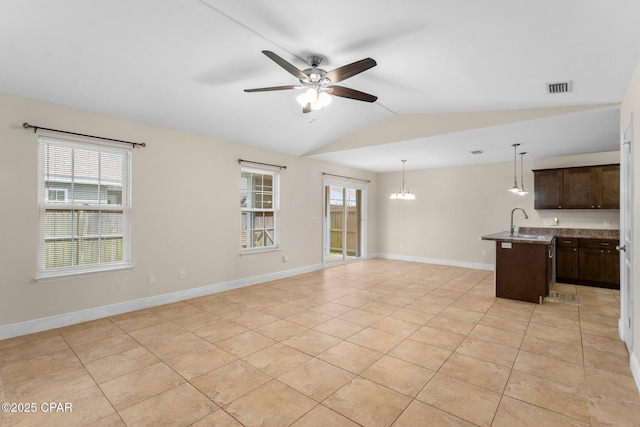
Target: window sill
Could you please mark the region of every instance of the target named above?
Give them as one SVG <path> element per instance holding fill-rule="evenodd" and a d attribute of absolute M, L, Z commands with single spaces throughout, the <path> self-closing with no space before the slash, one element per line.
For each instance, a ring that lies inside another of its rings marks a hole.
<path fill-rule="evenodd" d="M 281 251 L 280 247 L 271 247 L 267 248 L 260 248 L 242 249 L 238 255 L 242 256 L 261 253 L 274 252 Z"/>
<path fill-rule="evenodd" d="M 124 270 L 129 270 L 133 269 L 133 265 L 130 262 L 125 264 L 121 264 L 97 267 L 93 267 L 85 269 L 69 270 L 46 272 L 38 273 L 34 279 L 39 283 L 43 283 L 59 281 L 68 279 L 92 276 L 97 274 L 106 273 Z"/>

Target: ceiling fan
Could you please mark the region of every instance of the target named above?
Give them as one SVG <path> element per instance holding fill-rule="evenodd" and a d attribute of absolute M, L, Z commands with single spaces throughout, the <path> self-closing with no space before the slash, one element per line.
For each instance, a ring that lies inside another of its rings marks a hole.
<path fill-rule="evenodd" d="M 366 58 L 335 69 L 328 72 L 318 67 L 322 61 L 322 57 L 315 55 L 307 57 L 310 68 L 301 70 L 271 51 L 264 50 L 261 52 L 271 59 L 291 74 L 299 79 L 300 84 L 249 89 L 243 91 L 248 92 L 259 92 L 298 89 L 307 89 L 295 99 L 303 108 L 303 113 L 307 113 L 313 110 L 318 110 L 328 105 L 331 101 L 331 95 L 372 103 L 376 101 L 377 97 L 363 92 L 335 84 L 369 69 L 377 65 L 376 61 L 371 58 Z"/>

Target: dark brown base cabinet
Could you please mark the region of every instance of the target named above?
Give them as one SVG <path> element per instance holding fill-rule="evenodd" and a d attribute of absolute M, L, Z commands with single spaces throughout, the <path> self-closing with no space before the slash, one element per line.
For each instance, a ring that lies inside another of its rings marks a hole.
<path fill-rule="evenodd" d="M 551 260 L 549 256 L 550 246 L 545 244 L 513 243 L 497 241 L 496 246 L 496 297 L 539 303 L 548 295 L 551 276 Z"/>
<path fill-rule="evenodd" d="M 620 289 L 620 276 L 619 255 L 615 247 L 618 241 L 614 240 L 590 239 L 572 239 L 557 237 L 556 242 L 557 247 L 556 254 L 556 282 L 595 286 L 616 289 Z"/>
<path fill-rule="evenodd" d="M 579 256 L 578 249 L 579 241 L 578 239 L 556 238 L 556 281 L 574 281 L 579 279 Z"/>

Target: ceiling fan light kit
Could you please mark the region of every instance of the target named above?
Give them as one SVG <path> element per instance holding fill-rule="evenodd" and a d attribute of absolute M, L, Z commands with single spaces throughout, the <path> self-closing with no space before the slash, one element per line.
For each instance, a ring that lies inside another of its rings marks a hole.
<path fill-rule="evenodd" d="M 304 108 L 309 106 L 311 110 L 319 110 L 329 105 L 332 99 L 328 92 L 323 90 L 319 92 L 314 88 L 310 87 L 309 89 L 296 97 L 296 101 Z"/>
<path fill-rule="evenodd" d="M 376 61 L 371 58 L 367 58 L 335 69 L 328 72 L 318 67 L 323 58 L 317 55 L 309 56 L 307 60 L 311 68 L 303 70 L 299 69 L 271 51 L 264 50 L 263 53 L 291 74 L 298 78 L 300 84 L 249 89 L 243 91 L 248 92 L 258 92 L 298 89 L 306 89 L 303 93 L 297 96 L 296 100 L 303 108 L 303 113 L 322 109 L 330 104 L 332 99 L 331 95 L 367 102 L 375 102 L 377 97 L 366 93 L 335 84 L 369 69 L 377 65 Z"/>

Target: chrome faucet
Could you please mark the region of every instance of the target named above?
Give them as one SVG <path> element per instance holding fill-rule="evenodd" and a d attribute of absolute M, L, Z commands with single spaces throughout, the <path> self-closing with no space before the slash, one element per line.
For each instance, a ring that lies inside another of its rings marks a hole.
<path fill-rule="evenodd" d="M 526 219 L 528 219 L 528 216 L 524 209 L 522 208 L 517 207 L 512 210 L 511 215 L 510 233 L 510 237 L 514 237 L 514 223 L 513 219 L 514 213 L 516 210 L 520 210 L 523 212 L 525 220 Z"/>

